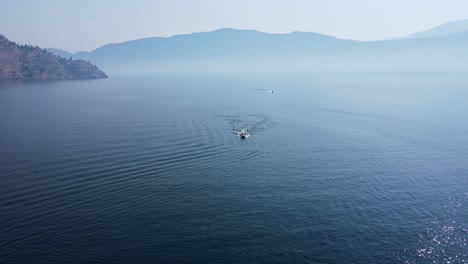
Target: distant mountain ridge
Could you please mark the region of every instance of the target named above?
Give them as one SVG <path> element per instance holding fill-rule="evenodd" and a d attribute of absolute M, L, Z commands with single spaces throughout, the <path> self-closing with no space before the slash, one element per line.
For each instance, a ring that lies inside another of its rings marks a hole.
<path fill-rule="evenodd" d="M 443 24 L 439 26 L 413 34 L 410 35 L 405 38 L 423 38 L 440 37 L 458 33 L 465 31 L 468 31 L 468 20 L 459 20 L 461 21 L 456 21 Z"/>
<path fill-rule="evenodd" d="M 163 37 L 144 38 L 120 43 L 108 44 L 90 52 L 78 52 L 72 57 L 92 61 L 114 73 L 133 74 L 165 72 L 272 71 L 466 71 L 468 67 L 468 31 L 459 31 L 445 36 L 412 38 L 376 41 L 360 41 L 341 39 L 316 33 L 298 32 L 283 34 L 271 34 L 252 30 L 221 29 L 213 31 Z"/>
<path fill-rule="evenodd" d="M 96 66 L 83 60 L 76 60 L 68 59 L 54 55 L 46 50 L 28 45 L 19 45 L 9 40 L 0 34 L 0 79 L 21 80 L 55 80 L 78 79 L 90 79 L 107 78 L 107 75 Z"/>
<path fill-rule="evenodd" d="M 311 51 L 315 44 L 320 45 L 324 43 L 332 46 L 340 45 L 340 42 L 347 43 L 352 43 L 356 41 L 340 40 L 336 38 L 315 33 L 310 33 L 296 32 L 285 34 L 270 34 L 252 30 L 222 29 L 213 31 L 171 36 L 167 38 L 157 37 L 147 38 L 112 44 L 105 45 L 91 52 L 81 52 L 74 54 L 84 58 L 99 58 L 104 59 L 114 56 L 118 51 L 124 58 L 135 59 L 142 55 L 146 60 L 149 56 L 155 58 L 182 58 L 212 56 L 237 55 L 240 53 L 245 54 L 250 53 L 254 55 L 269 54 L 272 52 L 281 53 L 295 53 L 303 51 Z"/>
<path fill-rule="evenodd" d="M 53 48 L 44 48 L 45 50 L 54 54 L 61 57 L 65 58 L 69 58 L 74 56 L 74 53 L 69 52 L 64 50 Z"/>

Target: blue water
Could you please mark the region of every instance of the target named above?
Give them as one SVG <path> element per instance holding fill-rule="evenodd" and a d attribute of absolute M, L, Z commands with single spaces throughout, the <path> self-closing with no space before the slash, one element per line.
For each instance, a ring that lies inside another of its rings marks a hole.
<path fill-rule="evenodd" d="M 468 263 L 468 76 L 453 74 L 373 74 L 167 74 L 154 77 L 112 78 L 104 80 L 51 82 L 1 82 L 0 90 L 0 263 L 369 263 Z M 253 135 L 245 141 L 238 138 L 234 131 L 249 128 Z"/>

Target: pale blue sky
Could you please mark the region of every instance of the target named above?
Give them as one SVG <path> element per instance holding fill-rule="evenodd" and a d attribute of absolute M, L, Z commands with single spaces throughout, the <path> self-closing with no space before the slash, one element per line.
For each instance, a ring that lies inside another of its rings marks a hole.
<path fill-rule="evenodd" d="M 468 18 L 468 0 L 282 0 L 164 0 L 16 0 L 12 1 L 0 0 L 0 33 L 19 43 L 28 43 L 45 47 L 53 47 L 73 51 L 94 49 L 104 44 L 154 36 L 170 36 L 176 34 L 205 31 L 228 27 L 282 33 L 294 31 L 302 31 L 317 32 L 342 38 L 365 40 L 383 39 L 398 37 L 433 27 L 446 22 Z"/>

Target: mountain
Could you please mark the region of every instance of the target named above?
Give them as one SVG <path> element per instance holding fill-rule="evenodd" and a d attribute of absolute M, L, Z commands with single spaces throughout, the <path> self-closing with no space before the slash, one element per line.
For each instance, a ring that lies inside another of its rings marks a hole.
<path fill-rule="evenodd" d="M 221 29 L 214 31 L 172 36 L 167 38 L 159 37 L 140 39 L 121 43 L 109 44 L 90 52 L 81 52 L 73 54 L 73 58 L 79 58 L 97 63 L 110 72 L 117 74 L 154 74 L 158 72 L 245 72 L 272 71 L 276 72 L 297 71 L 345 71 L 349 72 L 364 71 L 466 71 L 468 67 L 468 30 L 440 37 L 403 39 L 379 41 L 358 41 L 341 39 L 316 33 L 296 32 L 285 34 L 271 34 L 250 30 Z"/>
<path fill-rule="evenodd" d="M 288 34 L 269 34 L 251 30 L 222 29 L 210 32 L 195 33 L 186 35 L 178 35 L 168 38 L 162 38 L 158 37 L 142 39 L 115 44 L 109 44 L 95 50 L 89 54 L 94 58 L 98 58 L 102 60 L 111 59 L 116 53 L 120 53 L 125 59 L 140 60 L 140 59 L 193 58 L 220 57 L 225 56 L 250 55 L 259 56 L 273 54 L 292 55 L 311 52 L 315 50 L 331 50 L 335 48 L 345 47 L 353 44 L 356 41 L 342 40 L 331 37 L 314 33 L 295 32 Z M 86 56 L 86 53 L 81 53 L 81 56 Z"/>
<path fill-rule="evenodd" d="M 107 75 L 92 64 L 83 60 L 78 60 L 66 59 L 55 55 L 43 49 L 29 45 L 19 45 L 0 35 L 0 79 L 29 80 L 53 80 L 76 79 L 89 79 L 106 78 Z"/>
<path fill-rule="evenodd" d="M 53 48 L 43 48 L 47 51 L 56 55 L 60 57 L 67 58 L 73 57 L 74 54 L 70 52 L 64 50 Z"/>
<path fill-rule="evenodd" d="M 420 32 L 408 36 L 405 38 L 425 38 L 438 37 L 445 36 L 466 31 L 468 31 L 468 20 L 460 20 L 462 21 L 457 21 L 446 23 L 437 27 L 433 28 Z"/>

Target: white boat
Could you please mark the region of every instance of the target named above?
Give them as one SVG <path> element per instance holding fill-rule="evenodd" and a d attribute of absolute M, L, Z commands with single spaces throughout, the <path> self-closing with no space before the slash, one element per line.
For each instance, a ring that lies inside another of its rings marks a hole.
<path fill-rule="evenodd" d="M 238 136 L 242 139 L 248 139 L 246 138 L 250 137 L 250 133 L 246 130 L 241 130 L 238 135 L 240 135 Z"/>

